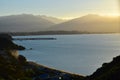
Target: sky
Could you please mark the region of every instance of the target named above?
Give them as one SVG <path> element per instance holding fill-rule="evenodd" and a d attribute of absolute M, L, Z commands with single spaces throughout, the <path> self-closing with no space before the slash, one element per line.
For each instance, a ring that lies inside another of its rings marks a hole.
<path fill-rule="evenodd" d="M 74 18 L 79 17 L 83 15 L 90 14 L 98 14 L 103 15 L 114 16 L 119 15 L 119 11 L 118 2 L 120 0 L 0 0 L 0 16 L 12 15 L 23 14 L 27 14 L 40 15 L 44 15 L 56 17 L 64 19 Z"/>

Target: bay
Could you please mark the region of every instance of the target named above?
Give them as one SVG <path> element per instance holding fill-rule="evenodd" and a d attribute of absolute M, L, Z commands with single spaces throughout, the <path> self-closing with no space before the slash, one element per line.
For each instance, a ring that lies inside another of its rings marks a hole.
<path fill-rule="evenodd" d="M 46 66 L 60 70 L 63 70 L 68 72 L 77 73 L 75 74 L 89 75 L 93 73 L 97 68 L 101 67 L 103 63 L 108 62 L 110 62 L 113 58 L 114 57 L 120 55 L 120 34 L 82 34 L 80 35 L 47 35 L 29 36 L 14 36 L 14 38 L 48 38 L 50 37 L 58 39 L 56 40 L 32 40 L 14 41 L 14 42 L 20 45 L 22 45 L 26 47 L 26 50 L 22 51 L 19 51 L 20 54 L 25 56 L 28 60 L 33 61 Z"/>

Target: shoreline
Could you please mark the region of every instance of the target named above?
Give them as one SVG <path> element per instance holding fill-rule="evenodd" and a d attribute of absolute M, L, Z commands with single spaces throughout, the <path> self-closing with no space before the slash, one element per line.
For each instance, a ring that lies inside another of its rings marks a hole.
<path fill-rule="evenodd" d="M 41 35 L 79 35 L 82 34 L 80 35 L 85 34 L 120 34 L 120 32 L 87 32 L 73 31 L 42 31 L 40 32 L 0 32 L 0 34 L 8 34 L 12 36 L 28 36 Z"/>
<path fill-rule="evenodd" d="M 38 72 L 41 74 L 35 74 L 37 75 L 33 77 L 33 80 L 40 80 L 38 79 L 43 80 L 48 80 L 46 79 L 51 80 L 62 80 L 60 79 L 65 80 L 73 80 L 71 79 L 76 80 L 83 80 L 86 76 L 81 75 L 77 74 L 64 71 L 55 69 L 53 68 L 51 68 L 47 66 L 42 65 L 32 61 L 27 61 L 27 65 L 32 69 L 34 70 L 35 68 L 37 71 Z"/>
<path fill-rule="evenodd" d="M 43 65 L 33 61 L 26 61 L 31 64 L 39 67 L 44 68 L 51 70 L 60 72 L 69 74 L 78 76 L 85 77 L 86 75 L 79 74 L 66 71 L 57 69 L 55 68 L 49 67 L 45 65 Z"/>

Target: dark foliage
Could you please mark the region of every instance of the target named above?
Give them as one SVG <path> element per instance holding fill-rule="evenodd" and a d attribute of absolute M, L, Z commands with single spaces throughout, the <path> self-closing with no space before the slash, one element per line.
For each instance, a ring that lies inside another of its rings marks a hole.
<path fill-rule="evenodd" d="M 26 64 L 27 61 L 25 57 L 21 55 L 19 55 L 18 60 L 20 64 Z"/>
<path fill-rule="evenodd" d="M 87 77 L 87 80 L 120 80 L 120 56 L 116 56 L 118 57 L 113 58 L 113 61 L 109 63 L 104 63 L 101 68 L 97 69 L 98 70 L 91 75 L 92 76 Z"/>
<path fill-rule="evenodd" d="M 19 80 L 17 79 L 22 80 L 28 80 L 26 79 L 31 80 L 30 77 L 27 76 L 28 72 L 24 70 L 23 69 L 23 65 L 20 64 L 16 59 L 11 56 L 8 56 L 11 58 L 7 59 L 5 58 L 0 55 L 0 80 Z"/>
<path fill-rule="evenodd" d="M 6 34 L 0 34 L 0 50 L 24 50 L 25 48 L 25 47 L 17 45 L 12 42 L 12 37 L 10 35 Z"/>

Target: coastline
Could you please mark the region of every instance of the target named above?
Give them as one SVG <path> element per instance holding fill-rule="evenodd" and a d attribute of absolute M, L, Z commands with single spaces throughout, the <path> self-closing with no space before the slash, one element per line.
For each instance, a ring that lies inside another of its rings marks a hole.
<path fill-rule="evenodd" d="M 65 77 L 63 76 L 68 75 L 70 77 L 76 79 L 74 80 L 81 79 L 85 78 L 85 76 L 79 74 L 68 72 L 62 70 L 58 70 L 54 68 L 53 68 L 43 65 L 37 63 L 32 61 L 28 61 L 28 65 L 29 64 L 33 66 L 38 67 L 40 71 L 44 71 L 45 69 L 46 74 L 48 74 L 53 73 L 53 74 L 57 76 L 55 77 Z M 47 71 L 47 72 L 46 73 L 46 71 Z M 50 72 L 51 73 L 49 73 L 49 72 Z M 54 76 L 53 75 L 53 77 L 54 77 Z M 52 78 L 52 77 L 51 76 L 51 78 Z"/>
<path fill-rule="evenodd" d="M 8 34 L 12 36 L 27 36 L 40 35 L 73 35 L 86 34 L 120 34 L 119 32 L 87 32 L 83 31 L 85 32 L 79 31 L 39 31 L 37 32 L 1 32 L 0 34 Z"/>

